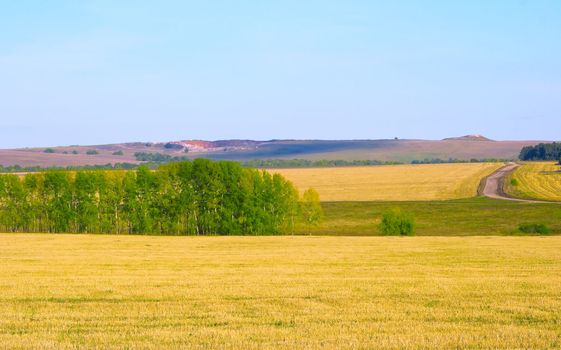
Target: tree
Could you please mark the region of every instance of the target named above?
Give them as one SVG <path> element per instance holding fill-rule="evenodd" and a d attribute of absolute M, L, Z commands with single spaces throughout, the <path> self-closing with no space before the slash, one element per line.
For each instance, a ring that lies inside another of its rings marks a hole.
<path fill-rule="evenodd" d="M 76 231 L 79 232 L 91 233 L 97 231 L 99 228 L 100 219 L 99 214 L 99 185 L 102 174 L 101 172 L 79 172 L 75 175 L 74 184 L 74 206 L 76 222 Z"/>
<path fill-rule="evenodd" d="M 404 213 L 398 208 L 387 211 L 383 214 L 381 223 L 380 224 L 380 230 L 383 234 L 388 235 L 414 235 L 414 221 L 412 216 L 406 213 Z"/>
<path fill-rule="evenodd" d="M 74 218 L 75 212 L 72 207 L 72 187 L 69 172 L 55 171 L 49 171 L 44 176 L 44 182 L 43 199 L 45 207 L 46 207 L 49 232 L 70 232 L 71 224 Z"/>
<path fill-rule="evenodd" d="M 321 205 L 319 193 L 313 188 L 310 188 L 304 192 L 300 205 L 302 217 L 305 223 L 309 228 L 313 226 L 318 226 L 323 220 L 323 209 Z"/>

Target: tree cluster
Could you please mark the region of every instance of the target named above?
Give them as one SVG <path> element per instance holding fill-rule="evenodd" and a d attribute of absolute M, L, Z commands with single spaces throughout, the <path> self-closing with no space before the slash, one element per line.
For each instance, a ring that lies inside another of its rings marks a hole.
<path fill-rule="evenodd" d="M 541 143 L 537 145 L 533 146 L 529 146 L 523 147 L 521 151 L 519 156 L 520 160 L 526 161 L 539 160 L 552 160 L 559 161 L 561 158 L 561 143 L 552 142 L 554 143 Z"/>
<path fill-rule="evenodd" d="M 203 159 L 166 164 L 153 171 L 143 166 L 133 171 L 51 171 L 29 174 L 22 177 L 7 174 L 0 176 L 0 230 L 7 232 L 61 232 L 86 233 L 171 234 L 180 235 L 201 234 L 273 234 L 289 231 L 299 207 L 298 194 L 293 185 L 278 174 L 273 175 L 259 170 L 243 168 L 236 162 L 214 162 Z"/>

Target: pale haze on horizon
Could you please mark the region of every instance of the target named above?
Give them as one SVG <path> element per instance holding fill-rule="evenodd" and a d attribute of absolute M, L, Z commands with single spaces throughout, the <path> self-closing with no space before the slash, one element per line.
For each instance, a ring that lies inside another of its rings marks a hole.
<path fill-rule="evenodd" d="M 560 140 L 561 128 L 561 1 L 397 1 L 389 2 L 360 0 L 338 1 L 321 0 L 269 2 L 257 1 L 60 1 L 4 1 L 0 15 L 0 148 L 191 139 L 349 139 L 408 138 L 437 139 L 475 133 L 502 140 Z"/>

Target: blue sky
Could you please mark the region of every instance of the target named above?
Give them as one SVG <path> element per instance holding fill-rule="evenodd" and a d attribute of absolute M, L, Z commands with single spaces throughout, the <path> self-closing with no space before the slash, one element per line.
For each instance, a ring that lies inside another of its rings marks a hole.
<path fill-rule="evenodd" d="M 435 139 L 477 132 L 496 139 L 560 139 L 561 122 L 561 0 L 409 1 L 340 0 L 226 1 L 155 1 L 3 0 L 0 15 L 0 148 L 77 144 L 94 144 L 129 141 L 160 141 L 182 139 L 271 138 L 326 139 L 428 138 Z"/>

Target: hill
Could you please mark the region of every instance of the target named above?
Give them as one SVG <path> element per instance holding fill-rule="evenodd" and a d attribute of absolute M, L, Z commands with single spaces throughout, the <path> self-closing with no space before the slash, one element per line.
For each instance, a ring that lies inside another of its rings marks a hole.
<path fill-rule="evenodd" d="M 472 135 L 442 140 L 285 140 L 256 141 L 252 140 L 221 140 L 217 141 L 187 140 L 155 143 L 141 142 L 86 146 L 69 146 L 46 148 L 31 148 L 0 150 L 0 165 L 7 166 L 15 165 L 26 166 L 60 166 L 97 165 L 111 163 L 137 163 L 136 152 L 165 154 L 171 156 L 233 160 L 272 159 L 293 159 L 297 158 L 313 160 L 373 160 L 410 162 L 414 160 L 455 158 L 462 160 L 490 158 L 516 159 L 522 147 L 535 144 L 544 141 L 492 141 L 478 135 Z"/>
<path fill-rule="evenodd" d="M 459 137 L 446 138 L 443 140 L 450 140 L 469 141 L 494 141 L 484 136 L 477 134 L 470 134 L 472 135 L 467 135 Z"/>

